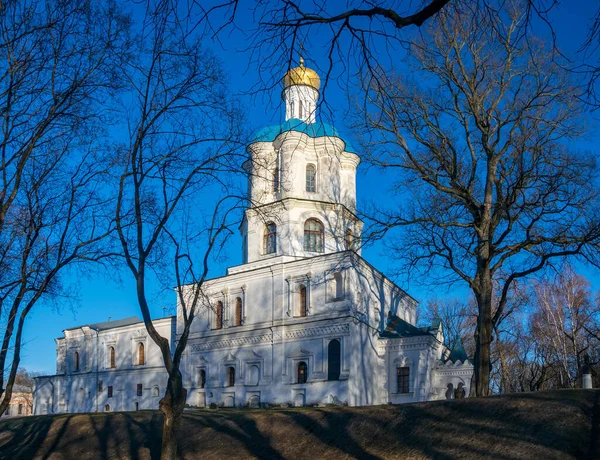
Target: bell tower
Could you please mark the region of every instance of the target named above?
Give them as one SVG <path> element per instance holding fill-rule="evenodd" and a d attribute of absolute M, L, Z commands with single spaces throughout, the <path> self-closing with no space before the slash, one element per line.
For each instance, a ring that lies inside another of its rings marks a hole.
<path fill-rule="evenodd" d="M 250 157 L 244 166 L 248 174 L 248 192 L 250 204 L 241 227 L 244 264 L 275 263 L 348 250 L 360 252 L 359 241 L 363 223 L 356 215 L 356 170 L 360 159 L 333 127 L 316 121 L 316 109 L 319 96 L 320 78 L 314 70 L 304 66 L 304 60 L 300 57 L 300 66 L 291 69 L 284 75 L 282 97 L 285 104 L 285 123 L 265 128 L 257 133 L 254 141 L 247 148 Z"/>

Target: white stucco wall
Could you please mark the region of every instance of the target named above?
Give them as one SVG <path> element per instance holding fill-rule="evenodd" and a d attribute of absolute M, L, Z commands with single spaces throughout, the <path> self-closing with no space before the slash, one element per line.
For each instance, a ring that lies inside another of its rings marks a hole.
<path fill-rule="evenodd" d="M 105 410 L 105 405 L 109 404 L 111 410 L 134 410 L 136 401 L 139 409 L 156 409 L 166 387 L 166 372 L 162 363 L 162 356 L 158 347 L 147 334 L 144 324 L 140 322 L 132 325 L 97 331 L 87 326 L 64 331 L 64 337 L 57 339 L 57 376 L 36 377 L 34 391 L 34 414 L 73 412 L 93 412 Z M 173 343 L 175 330 L 175 318 L 167 318 L 152 321 L 159 333 Z M 144 364 L 138 365 L 137 350 L 139 342 L 144 344 Z M 109 346 L 115 347 L 115 368 L 110 367 L 108 351 Z M 75 352 L 79 353 L 79 371 L 75 369 Z M 137 395 L 137 384 L 143 384 L 142 396 Z M 113 397 L 108 396 L 108 386 L 113 388 Z M 100 382 L 102 382 L 102 391 L 98 391 Z"/>

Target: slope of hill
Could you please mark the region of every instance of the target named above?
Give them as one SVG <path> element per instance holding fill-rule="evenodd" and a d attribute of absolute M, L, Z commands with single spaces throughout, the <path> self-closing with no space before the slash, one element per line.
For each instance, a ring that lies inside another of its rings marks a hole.
<path fill-rule="evenodd" d="M 507 395 L 480 399 L 435 402 L 395 406 L 378 406 L 359 408 L 326 407 L 318 408 L 197 411 L 187 411 L 181 431 L 180 452 L 185 459 L 259 458 L 264 459 L 337 459 L 358 458 L 363 459 L 450 458 L 542 459 L 600 458 L 600 390 L 568 390 L 560 391 Z M 161 413 L 148 411 L 126 413 L 74 414 L 7 419 L 0 421 L 0 459 L 113 459 L 118 458 L 159 459 Z"/>

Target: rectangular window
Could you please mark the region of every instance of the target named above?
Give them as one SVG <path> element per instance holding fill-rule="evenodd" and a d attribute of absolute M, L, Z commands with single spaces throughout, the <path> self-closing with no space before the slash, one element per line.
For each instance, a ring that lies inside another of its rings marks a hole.
<path fill-rule="evenodd" d="M 98 382 L 98 393 L 101 393 L 103 390 L 103 382 L 104 381 L 100 380 Z"/>
<path fill-rule="evenodd" d="M 410 393 L 410 384 L 409 386 L 410 378 L 410 367 L 397 367 L 397 393 Z"/>
<path fill-rule="evenodd" d="M 107 387 L 108 389 L 108 396 L 109 398 L 113 396 L 113 386 L 109 386 Z"/>
<path fill-rule="evenodd" d="M 141 384 L 137 384 L 137 396 L 142 396 L 143 389 L 143 385 Z"/>

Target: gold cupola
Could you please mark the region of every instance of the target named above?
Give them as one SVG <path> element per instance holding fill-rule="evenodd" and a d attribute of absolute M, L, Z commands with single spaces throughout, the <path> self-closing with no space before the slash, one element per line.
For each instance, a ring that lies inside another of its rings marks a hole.
<path fill-rule="evenodd" d="M 317 73 L 313 70 L 304 66 L 304 60 L 301 56 L 299 60 L 300 66 L 291 69 L 284 75 L 283 84 L 285 88 L 295 85 L 306 85 L 318 90 L 320 86 L 320 79 Z"/>

